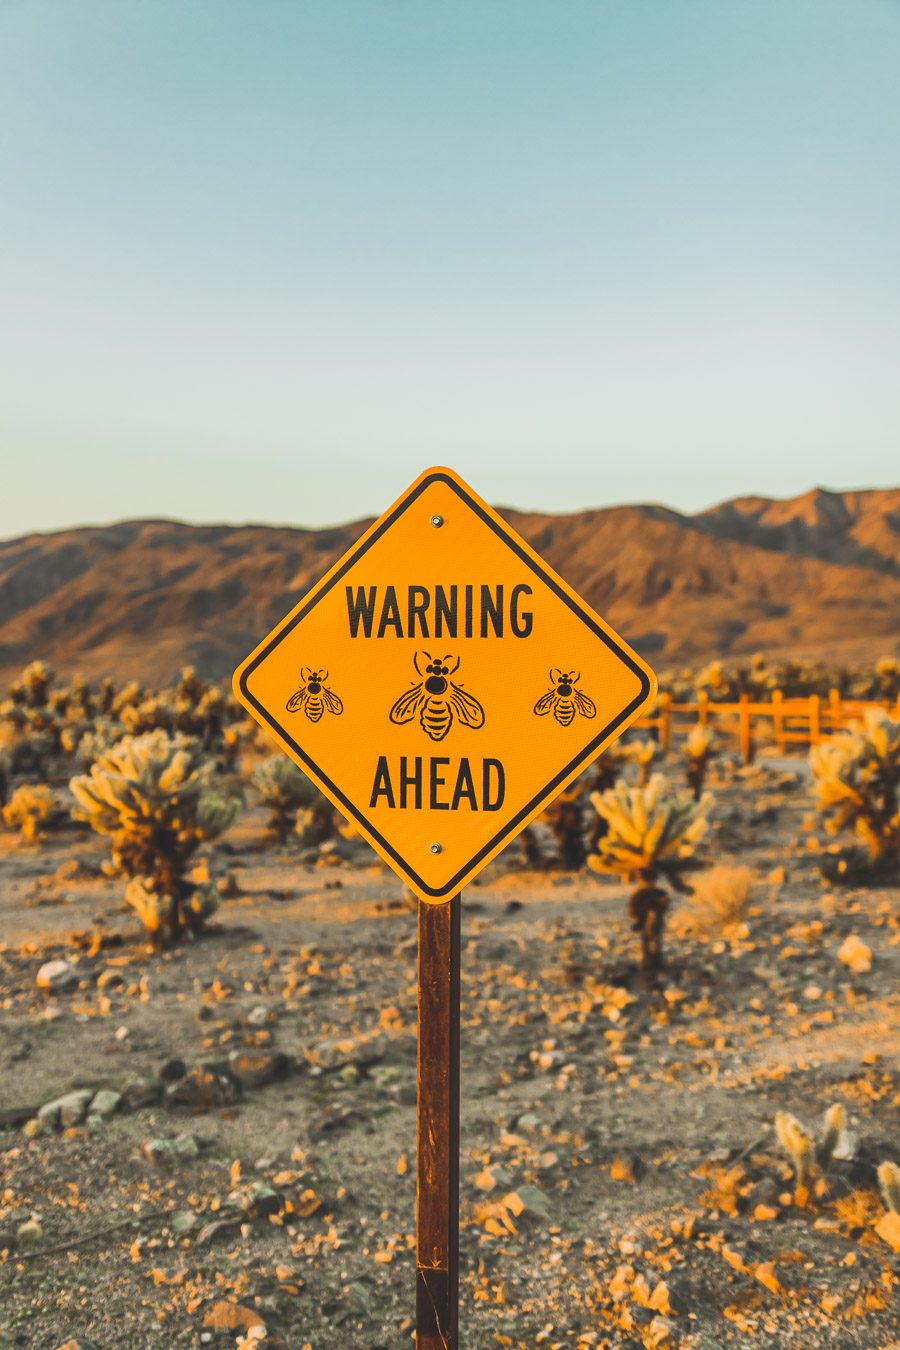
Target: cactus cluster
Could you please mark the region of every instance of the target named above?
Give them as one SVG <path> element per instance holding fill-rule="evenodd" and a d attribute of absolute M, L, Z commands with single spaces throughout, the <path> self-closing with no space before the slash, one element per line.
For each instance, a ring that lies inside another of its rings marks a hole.
<path fill-rule="evenodd" d="M 869 709 L 861 723 L 824 741 L 810 750 L 810 758 L 817 804 L 825 816 L 827 828 L 833 833 L 851 829 L 865 845 L 873 864 L 894 864 L 900 857 L 900 724 L 881 710 Z"/>
<path fill-rule="evenodd" d="M 692 702 L 701 691 L 714 701 L 734 701 L 745 693 L 756 699 L 767 700 L 777 688 L 788 698 L 805 697 L 815 693 L 825 697 L 833 687 L 845 698 L 879 701 L 893 701 L 900 697 L 900 660 L 894 657 L 883 657 L 870 667 L 858 668 L 834 667 L 797 660 L 771 662 L 761 653 L 755 653 L 745 663 L 728 664 L 718 659 L 698 670 L 683 668 L 661 672 L 659 679 L 661 690 L 670 694 L 675 701 Z"/>
<path fill-rule="evenodd" d="M 686 889 L 682 874 L 698 865 L 695 850 L 706 829 L 708 797 L 696 802 L 691 795 L 670 790 L 662 776 L 656 773 L 645 787 L 621 785 L 590 797 L 599 816 L 606 822 L 607 830 L 587 864 L 598 873 L 617 875 L 641 883 L 628 902 L 633 927 L 641 936 L 643 969 L 651 975 L 661 966 L 663 926 L 671 898 L 658 882 L 664 881 L 679 891 Z"/>
<path fill-rule="evenodd" d="M 22 784 L 16 789 L 3 807 L 2 813 L 4 822 L 11 828 L 18 829 L 23 840 L 30 843 L 40 839 L 43 827 L 54 813 L 55 803 L 53 794 L 46 784 Z"/>
<path fill-rule="evenodd" d="M 112 840 L 112 870 L 131 879 L 125 895 L 157 945 L 177 939 L 184 931 L 196 931 L 216 907 L 215 890 L 209 885 L 198 888 L 188 877 L 189 861 L 202 843 L 218 837 L 232 821 L 239 803 L 216 792 L 210 787 L 215 768 L 198 739 L 159 730 L 125 738 L 95 761 L 89 773 L 72 779 L 70 785 L 76 804 L 72 813 Z"/>

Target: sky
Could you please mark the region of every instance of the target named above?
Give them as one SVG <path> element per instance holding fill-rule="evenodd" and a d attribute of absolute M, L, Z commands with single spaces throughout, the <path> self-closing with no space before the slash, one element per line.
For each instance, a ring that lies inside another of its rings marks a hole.
<path fill-rule="evenodd" d="M 0 0 L 0 536 L 141 516 L 319 525 L 380 513 L 425 466 L 448 463 L 493 503 L 557 511 L 652 499 L 692 512 L 732 495 L 896 484 L 900 468 L 900 0 L 321 0 Z"/>

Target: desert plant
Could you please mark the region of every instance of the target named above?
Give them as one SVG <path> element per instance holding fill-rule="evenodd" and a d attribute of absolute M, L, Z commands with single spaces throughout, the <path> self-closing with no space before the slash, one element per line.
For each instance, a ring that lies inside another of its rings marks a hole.
<path fill-rule="evenodd" d="M 218 837 L 232 821 L 240 803 L 211 791 L 210 781 L 215 768 L 195 739 L 159 730 L 136 737 L 126 737 L 92 763 L 90 773 L 71 779 L 70 787 L 77 802 L 72 815 L 87 822 L 99 833 L 111 836 L 113 870 L 132 879 L 126 894 L 157 946 L 199 929 L 215 906 L 215 893 L 207 887 L 200 892 L 188 876 L 189 861 L 202 842 Z"/>
<path fill-rule="evenodd" d="M 846 1118 L 843 1106 L 835 1103 L 824 1112 L 817 1140 L 790 1112 L 777 1112 L 775 1118 L 775 1132 L 778 1143 L 790 1159 L 795 1171 L 796 1190 L 799 1200 L 804 1200 L 817 1180 L 823 1177 L 839 1145 L 843 1141 L 846 1129 Z"/>
<path fill-rule="evenodd" d="M 702 795 L 705 779 L 713 748 L 713 735 L 709 728 L 698 723 L 692 727 L 685 741 L 684 752 L 687 762 L 687 779 L 695 800 L 699 801 Z"/>
<path fill-rule="evenodd" d="M 270 812 L 268 826 L 271 835 L 280 843 L 284 843 L 294 830 L 302 835 L 304 829 L 313 829 L 313 812 L 322 798 L 316 787 L 296 765 L 282 754 L 276 754 L 266 759 L 253 770 L 252 779 L 255 789 Z M 300 818 L 298 812 L 310 813 Z"/>
<path fill-rule="evenodd" d="M 578 870 L 584 865 L 587 854 L 584 841 L 583 788 L 577 779 L 555 799 L 544 811 L 541 818 L 549 828 L 556 843 L 559 862 L 565 870 Z"/>
<path fill-rule="evenodd" d="M 822 742 L 810 750 L 810 758 L 818 806 L 826 818 L 826 826 L 833 834 L 845 829 L 854 831 L 867 847 L 872 864 L 893 863 L 900 857 L 900 724 L 880 709 L 868 709 L 861 723 Z"/>
<path fill-rule="evenodd" d="M 50 788 L 44 784 L 23 784 L 17 788 L 3 808 L 3 819 L 8 826 L 19 829 L 22 839 L 27 842 L 34 842 L 41 837 L 41 826 L 47 822 L 54 810 L 54 799 Z"/>
<path fill-rule="evenodd" d="M 670 897 L 658 882 L 662 879 L 679 891 L 685 892 L 684 872 L 697 866 L 694 850 L 706 827 L 707 797 L 696 803 L 688 794 L 668 792 L 663 776 L 656 774 L 645 787 L 620 786 L 601 793 L 590 794 L 597 813 L 607 821 L 608 829 L 595 852 L 588 857 L 588 865 L 598 873 L 615 874 L 641 883 L 629 900 L 629 910 L 633 927 L 641 936 L 642 966 L 647 976 L 655 975 L 662 963 L 662 934 Z"/>
<path fill-rule="evenodd" d="M 6 804 L 9 792 L 9 787 L 12 771 L 12 758 L 8 751 L 4 750 L 0 750 L 0 808 Z"/>
<path fill-rule="evenodd" d="M 623 752 L 628 762 L 636 765 L 638 769 L 638 780 L 641 787 L 645 787 L 649 782 L 652 766 L 661 754 L 659 743 L 651 738 L 646 740 L 630 742 L 624 746 Z"/>
<path fill-rule="evenodd" d="M 880 1164 L 877 1170 L 879 1186 L 885 1206 L 891 1213 L 900 1214 L 900 1166 L 890 1161 L 885 1161 Z"/>
<path fill-rule="evenodd" d="M 699 874 L 690 886 L 690 900 L 686 916 L 687 929 L 697 932 L 713 932 L 725 930 L 732 926 L 743 922 L 754 881 L 753 871 L 749 867 L 720 865 Z"/>

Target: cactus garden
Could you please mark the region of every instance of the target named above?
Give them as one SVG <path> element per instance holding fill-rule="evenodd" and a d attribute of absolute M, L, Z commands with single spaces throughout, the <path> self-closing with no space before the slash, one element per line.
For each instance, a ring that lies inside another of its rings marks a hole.
<path fill-rule="evenodd" d="M 471 1347 L 686 1347 L 889 1347 L 900 1315 L 900 1078 L 896 989 L 900 986 L 900 738 L 897 663 L 849 672 L 759 661 L 670 674 L 662 687 L 676 701 L 841 692 L 886 705 L 807 748 L 760 739 L 748 764 L 727 722 L 686 730 L 665 747 L 656 727 L 637 727 L 579 779 L 466 890 L 463 903 L 462 1032 L 461 1301 Z M 0 700 L 0 1159 L 0 1350 L 61 1344 L 373 1350 L 411 1345 L 415 1139 L 416 929 L 404 887 L 311 784 L 242 714 L 225 691 L 188 668 L 167 688 L 59 679 L 47 663 L 33 662 Z"/>

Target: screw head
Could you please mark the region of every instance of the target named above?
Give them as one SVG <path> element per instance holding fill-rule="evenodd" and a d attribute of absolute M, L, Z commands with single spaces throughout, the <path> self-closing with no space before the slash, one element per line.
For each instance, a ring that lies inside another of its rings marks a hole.
<path fill-rule="evenodd" d="M 433 854 L 440 854 L 442 851 L 442 845 L 437 842 L 430 844 L 430 852 Z"/>
<path fill-rule="evenodd" d="M 436 514 L 431 517 L 431 522 L 432 527 L 439 528 L 444 525 L 444 518 L 440 515 Z"/>

